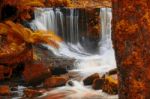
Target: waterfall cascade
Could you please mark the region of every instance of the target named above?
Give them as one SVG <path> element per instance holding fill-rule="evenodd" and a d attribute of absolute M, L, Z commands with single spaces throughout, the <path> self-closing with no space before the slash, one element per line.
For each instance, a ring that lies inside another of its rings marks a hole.
<path fill-rule="evenodd" d="M 112 17 L 111 8 L 102 8 L 96 9 L 99 13 L 100 21 L 99 19 L 101 31 L 98 38 L 94 39 L 89 38 L 86 34 L 88 32 L 87 29 L 88 28 L 87 23 L 88 25 L 86 18 L 87 18 L 84 11 L 79 9 L 65 8 L 37 8 L 35 12 L 35 19 L 31 22 L 31 26 L 33 30 L 39 29 L 40 30 L 45 30 L 52 31 L 58 35 L 63 38 L 64 41 L 59 44 L 60 48 L 59 49 L 55 49 L 47 45 L 42 45 L 47 47 L 48 49 L 52 50 L 55 55 L 59 56 L 75 58 L 78 60 L 74 64 L 76 68 L 72 70 L 69 71 L 72 72 L 77 72 L 84 77 L 94 73 L 100 73 L 102 74 L 116 67 L 116 63 L 114 53 L 114 51 L 112 47 L 111 32 L 111 19 Z M 80 21 L 80 15 L 82 15 L 83 22 Z M 80 87 L 75 87 L 78 88 Z M 81 92 L 81 87 L 80 90 Z"/>
<path fill-rule="evenodd" d="M 97 65 L 95 66 L 99 68 L 101 67 L 102 69 L 103 67 L 102 72 L 108 71 L 106 70 L 116 67 L 116 64 L 114 55 L 114 51 L 112 47 L 111 32 L 111 17 L 112 19 L 111 12 L 111 8 L 101 8 L 97 10 L 101 13 L 99 15 L 100 19 L 99 21 L 101 25 L 101 33 L 99 33 L 100 35 L 99 40 L 92 43 L 89 41 L 83 39 L 86 39 L 86 36 L 82 36 L 80 31 L 84 31 L 80 29 L 86 28 L 86 22 L 82 23 L 79 23 L 79 15 L 81 12 L 83 16 L 83 12 L 78 9 L 69 9 L 61 8 L 63 9 L 55 8 L 56 9 L 48 8 L 37 8 L 35 12 L 35 19 L 31 24 L 32 27 L 35 31 L 36 29 L 43 30 L 53 31 L 56 33 L 64 39 L 64 40 L 65 41 L 60 43 L 60 47 L 59 49 L 55 49 L 49 46 L 45 45 L 43 45 L 49 48 L 49 49 L 53 51 L 53 53 L 59 56 L 68 57 L 72 57 L 77 59 L 81 62 L 77 62 L 78 70 L 79 68 L 86 69 L 84 68 L 91 70 L 90 65 Z M 92 48 L 95 52 L 95 48 L 99 48 L 97 52 L 93 54 L 87 51 L 86 48 L 88 48 L 88 47 L 94 47 Z M 87 47 L 83 45 L 86 43 L 93 45 Z M 83 27 L 82 28 L 80 26 L 79 28 L 79 24 L 83 24 L 84 26 L 80 25 Z M 91 68 L 96 70 L 98 70 L 95 68 Z M 86 29 L 85 32 L 87 32 Z M 109 68 L 106 67 L 109 66 Z M 87 61 L 85 62 L 82 61 Z M 97 46 L 96 44 L 97 42 Z M 104 68 L 103 66 L 104 64 Z"/>
<path fill-rule="evenodd" d="M 86 52 L 88 48 L 95 51 L 95 47 L 96 48 L 100 51 L 97 52 L 101 52 L 100 49 L 100 47 L 104 47 L 104 45 L 106 49 L 110 49 L 112 48 L 111 35 L 110 23 L 111 19 L 111 8 L 107 8 L 95 9 L 99 11 L 99 15 L 100 19 L 99 21 L 101 25 L 101 33 L 99 33 L 99 37 L 98 38 L 93 40 L 88 40 L 91 39 L 86 36 L 88 31 L 87 30 L 87 17 L 80 17 L 81 16 L 86 16 L 85 11 L 81 9 L 74 9 L 60 8 L 62 9 L 56 8 L 37 8 L 35 11 L 35 20 L 31 23 L 33 30 L 39 29 L 40 30 L 45 30 L 52 31 L 63 38 L 64 39 L 64 43 L 71 48 L 75 50 L 79 50 L 77 52 L 81 51 Z M 82 18 L 82 22 L 80 22 L 81 18 Z M 90 54 L 90 52 L 87 53 Z M 83 34 L 84 31 L 84 36 Z M 80 20 L 78 19 L 80 18 Z"/>

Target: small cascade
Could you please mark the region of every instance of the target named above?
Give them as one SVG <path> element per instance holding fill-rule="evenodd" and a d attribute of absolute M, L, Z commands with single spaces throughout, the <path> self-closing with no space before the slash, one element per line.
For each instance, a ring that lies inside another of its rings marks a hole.
<path fill-rule="evenodd" d="M 46 30 L 56 32 L 57 31 L 56 22 L 56 18 L 55 13 L 52 8 L 48 8 L 40 9 L 42 8 L 37 8 L 35 11 L 35 19 L 32 24 L 32 29 L 35 30 Z"/>
<path fill-rule="evenodd" d="M 57 8 L 55 10 L 56 15 L 55 13 L 56 17 L 57 24 L 56 22 L 57 28 L 57 32 L 54 33 L 56 33 L 60 36 L 64 38 L 65 38 L 64 33 L 65 35 L 65 30 L 64 32 L 65 28 L 64 24 L 65 26 L 64 21 L 64 17 L 62 11 L 61 13 L 61 9 Z"/>
<path fill-rule="evenodd" d="M 66 28 L 67 26 L 66 30 L 68 42 L 72 44 L 76 44 L 79 43 L 79 32 L 78 25 L 79 27 L 78 23 L 79 24 L 78 22 L 79 14 L 78 10 L 74 9 L 70 9 L 69 11 L 67 8 L 67 12 L 70 14 L 66 16 L 66 20 L 69 20 L 67 21 L 66 22 Z"/>
<path fill-rule="evenodd" d="M 112 45 L 111 34 L 111 24 L 112 16 L 111 9 L 109 8 L 101 8 L 101 12 L 100 10 L 101 14 L 100 13 L 101 21 L 102 33 L 102 37 L 100 42 L 99 43 L 100 45 L 99 46 L 101 47 L 101 53 L 103 53 L 103 50 L 102 48 L 106 48 L 104 50 L 111 49 L 112 49 Z"/>

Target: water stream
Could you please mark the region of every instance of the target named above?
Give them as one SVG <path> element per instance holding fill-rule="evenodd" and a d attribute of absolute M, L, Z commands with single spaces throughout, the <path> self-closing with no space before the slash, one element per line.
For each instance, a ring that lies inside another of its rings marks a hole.
<path fill-rule="evenodd" d="M 86 21 L 85 23 L 81 23 L 79 22 L 80 14 L 83 12 L 79 10 L 81 9 L 57 8 L 37 8 L 35 11 L 35 18 L 31 23 L 31 25 L 33 30 L 45 30 L 52 31 L 61 37 L 64 41 L 60 43 L 59 42 L 60 47 L 59 49 L 51 48 L 53 47 L 47 45 L 43 45 L 53 52 L 56 56 L 59 56 L 69 58 L 74 58 L 77 60 L 74 64 L 75 69 L 69 71 L 69 73 L 74 73 L 80 76 L 81 76 L 81 80 L 73 80 L 75 86 L 71 87 L 68 85 L 64 86 L 66 87 L 61 87 L 54 90 L 45 94 L 46 96 L 55 93 L 65 93 L 66 91 L 67 95 L 66 98 L 69 99 L 115 99 L 118 97 L 116 96 L 107 95 L 100 90 L 99 91 L 95 91 L 90 88 L 85 87 L 82 83 L 82 79 L 94 73 L 98 73 L 103 74 L 112 69 L 116 67 L 116 63 L 114 53 L 114 51 L 112 47 L 111 32 L 111 21 L 112 17 L 111 8 L 102 8 L 96 9 L 99 11 L 99 15 L 100 19 L 99 21 L 101 25 L 101 31 L 99 39 L 95 41 L 89 39 L 88 40 L 86 36 L 81 34 L 81 30 L 82 31 L 80 26 L 82 25 L 82 28 L 86 29 L 87 28 Z"/>

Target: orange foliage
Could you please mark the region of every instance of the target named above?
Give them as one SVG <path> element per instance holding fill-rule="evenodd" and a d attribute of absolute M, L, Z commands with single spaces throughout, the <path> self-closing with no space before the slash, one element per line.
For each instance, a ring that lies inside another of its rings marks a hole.
<path fill-rule="evenodd" d="M 8 3 L 8 5 L 17 6 L 23 6 L 21 7 L 30 6 L 44 6 L 43 2 L 44 4 L 44 1 L 42 0 L 4 0 L 4 2 L 7 6 Z"/>
<path fill-rule="evenodd" d="M 18 23 L 14 23 L 11 21 L 6 21 L 5 24 L 1 23 L 0 25 L 3 27 L 0 27 L 1 31 L 0 29 L 0 34 L 7 34 L 8 38 L 10 36 L 12 37 L 13 35 L 14 40 L 10 42 L 14 42 L 18 44 L 21 42 L 28 43 L 36 44 L 39 43 L 44 43 L 49 44 L 50 42 L 54 42 L 52 43 L 59 41 L 57 42 L 61 41 L 61 39 L 55 35 L 55 34 L 51 32 L 43 31 L 37 30 L 39 31 L 33 31 L 27 28 L 26 28 L 20 24 Z M 58 44 L 54 44 L 54 45 L 51 46 L 57 47 L 56 45 Z M 16 40 L 17 39 L 20 41 L 16 42 Z M 10 40 L 12 39 L 8 39 L 8 41 Z"/>
<path fill-rule="evenodd" d="M 61 41 L 62 40 L 53 33 L 44 31 L 31 31 L 30 29 L 26 28 L 20 24 L 18 23 L 14 23 L 11 21 L 7 21 L 4 23 L 0 23 L 0 39 L 3 41 L 0 41 L 0 56 L 3 56 L 4 57 L 8 55 L 8 56 L 12 54 L 19 53 L 21 53 L 24 49 L 25 47 L 26 49 L 26 44 L 35 44 L 42 43 L 49 44 L 49 45 L 54 47 L 57 48 L 59 47 L 57 43 Z"/>
<path fill-rule="evenodd" d="M 71 5 L 71 0 L 47 0 L 46 5 L 46 6 L 51 7 L 70 7 Z"/>

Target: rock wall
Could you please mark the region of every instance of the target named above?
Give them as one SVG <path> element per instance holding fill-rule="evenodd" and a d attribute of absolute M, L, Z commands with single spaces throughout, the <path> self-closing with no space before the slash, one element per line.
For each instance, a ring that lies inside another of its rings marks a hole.
<path fill-rule="evenodd" d="M 148 0 L 112 0 L 113 2 L 113 34 L 112 32 L 114 46 L 116 53 L 117 63 L 119 71 L 119 84 L 120 82 L 119 89 L 119 98 L 122 99 L 150 99 L 150 78 L 149 74 L 150 70 L 150 40 L 149 42 L 150 34 L 150 4 Z"/>
<path fill-rule="evenodd" d="M 80 13 L 79 18 L 79 30 L 81 34 L 82 35 L 88 37 L 88 38 L 97 40 L 97 39 L 99 40 L 101 36 L 101 31 L 100 16 L 100 10 L 95 8 L 80 8 L 79 11 L 80 11 L 79 15 Z"/>

